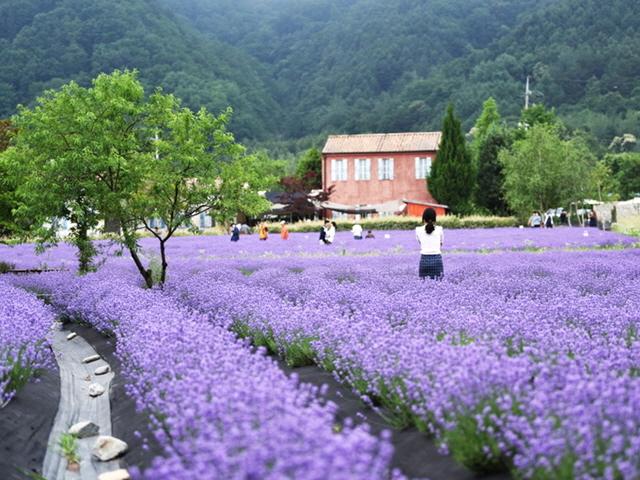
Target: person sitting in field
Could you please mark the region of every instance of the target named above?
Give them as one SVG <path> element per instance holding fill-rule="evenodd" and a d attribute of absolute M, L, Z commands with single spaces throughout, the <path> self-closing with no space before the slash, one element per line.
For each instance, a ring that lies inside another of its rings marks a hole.
<path fill-rule="evenodd" d="M 332 244 L 335 239 L 336 231 L 336 223 L 334 222 L 327 222 L 329 223 L 325 225 L 328 227 L 326 232 L 325 241 L 326 244 Z"/>
<path fill-rule="evenodd" d="M 542 219 L 540 214 L 538 211 L 534 211 L 530 218 L 529 217 L 528 223 L 529 227 L 538 228 L 540 228 L 542 223 Z"/>
<path fill-rule="evenodd" d="M 268 228 L 265 223 L 262 223 L 259 228 L 259 240 L 264 241 L 266 241 L 268 238 Z"/>
<path fill-rule="evenodd" d="M 319 241 L 320 243 L 325 244 L 327 243 L 326 238 L 326 233 L 328 229 L 329 220 L 325 220 L 324 224 L 321 228 L 320 232 Z"/>
<path fill-rule="evenodd" d="M 363 230 L 362 226 L 357 223 L 353 225 L 352 230 L 352 234 L 354 239 L 358 240 L 362 239 L 362 234 Z"/>
<path fill-rule="evenodd" d="M 366 235 L 365 238 L 366 239 L 374 239 L 375 237 L 375 236 L 372 231 L 373 230 L 368 230 Z"/>
<path fill-rule="evenodd" d="M 543 226 L 544 224 L 544 228 L 553 228 L 553 214 L 549 211 L 548 210 L 545 214 L 544 221 Z"/>
<path fill-rule="evenodd" d="M 236 224 L 232 226 L 232 230 L 231 241 L 234 242 L 235 242 L 239 241 L 240 235 L 240 225 L 238 224 Z"/>
<path fill-rule="evenodd" d="M 429 207 L 424 210 L 422 218 L 424 225 L 416 227 L 416 238 L 420 246 L 420 251 L 421 255 L 419 265 L 419 277 L 423 279 L 427 277 L 434 279 L 441 279 L 443 275 L 443 265 L 441 252 L 444 236 L 442 226 L 435 226 L 436 220 L 436 213 L 434 209 Z"/>
<path fill-rule="evenodd" d="M 597 227 L 598 225 L 597 220 L 597 216 L 594 210 L 591 210 L 589 216 L 589 227 Z"/>
<path fill-rule="evenodd" d="M 285 221 L 283 221 L 285 220 L 281 221 L 281 230 L 280 235 L 282 240 L 288 240 L 289 236 L 288 228 Z"/>

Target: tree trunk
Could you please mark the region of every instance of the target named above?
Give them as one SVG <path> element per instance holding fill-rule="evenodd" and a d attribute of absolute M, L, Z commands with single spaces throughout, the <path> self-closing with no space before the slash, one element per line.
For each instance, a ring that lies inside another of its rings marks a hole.
<path fill-rule="evenodd" d="M 161 273 L 160 282 L 163 286 L 164 285 L 166 278 L 166 273 L 168 265 L 167 261 L 166 260 L 166 256 L 165 245 L 166 239 L 164 240 L 160 240 L 161 265 Z"/>
<path fill-rule="evenodd" d="M 153 280 L 152 273 L 151 269 L 146 269 L 143 264 L 138 254 L 136 245 L 135 240 L 127 230 L 122 226 L 123 235 L 125 240 L 125 244 L 139 272 L 143 278 L 146 285 L 148 289 L 153 287 Z"/>
<path fill-rule="evenodd" d="M 88 231 L 89 229 L 87 223 L 81 220 L 76 222 L 76 231 L 74 234 L 73 242 L 78 250 L 79 270 L 79 274 L 85 274 L 93 270 L 92 260 L 96 253 L 95 247 L 89 237 Z"/>

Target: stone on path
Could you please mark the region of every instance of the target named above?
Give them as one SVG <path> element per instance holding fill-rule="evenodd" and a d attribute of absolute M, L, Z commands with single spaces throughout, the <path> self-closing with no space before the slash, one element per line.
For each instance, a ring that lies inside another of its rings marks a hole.
<path fill-rule="evenodd" d="M 128 449 L 128 445 L 123 441 L 112 436 L 99 436 L 92 450 L 92 455 L 99 460 L 105 462 L 113 459 L 124 453 Z"/>
<path fill-rule="evenodd" d="M 84 358 L 82 361 L 84 363 L 91 363 L 91 362 L 99 360 L 101 358 L 100 355 L 95 354 L 97 355 L 92 355 Z"/>
<path fill-rule="evenodd" d="M 70 427 L 68 433 L 80 439 L 98 435 L 99 431 L 99 426 L 94 423 L 90 421 L 83 421 L 75 424 Z"/>
<path fill-rule="evenodd" d="M 66 338 L 68 339 L 66 340 L 71 340 L 77 336 L 77 333 L 73 332 L 69 334 L 68 334 Z"/>
<path fill-rule="evenodd" d="M 88 392 L 91 397 L 96 397 L 101 395 L 105 392 L 105 388 L 101 385 L 97 383 L 93 383 L 89 386 L 89 390 Z"/>
<path fill-rule="evenodd" d="M 107 365 L 99 367 L 94 371 L 95 376 L 96 375 L 102 375 L 108 373 L 110 370 L 109 366 Z"/>
<path fill-rule="evenodd" d="M 109 472 L 99 475 L 98 480 L 130 480 L 131 477 L 126 469 L 120 469 L 113 471 Z"/>

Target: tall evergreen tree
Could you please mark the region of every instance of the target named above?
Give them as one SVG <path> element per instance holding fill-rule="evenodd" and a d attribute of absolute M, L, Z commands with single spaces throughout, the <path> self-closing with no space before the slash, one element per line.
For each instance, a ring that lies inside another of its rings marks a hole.
<path fill-rule="evenodd" d="M 471 202 L 475 181 L 475 173 L 470 153 L 466 146 L 464 136 L 462 132 L 460 120 L 455 116 L 453 104 L 449 104 L 443 123 L 442 136 L 437 157 L 432 168 L 430 176 L 427 180 L 429 190 L 438 201 L 448 205 L 453 213 L 467 213 L 471 208 Z"/>
<path fill-rule="evenodd" d="M 495 127 L 486 132 L 478 146 L 478 166 L 476 200 L 477 205 L 486 209 L 492 213 L 497 214 L 505 214 L 507 211 L 507 205 L 503 191 L 504 177 L 502 165 L 498 159 L 498 155 L 501 149 L 508 148 L 511 143 L 508 132 L 499 128 Z"/>
<path fill-rule="evenodd" d="M 297 166 L 296 171 L 296 177 L 303 182 L 304 186 L 309 190 L 319 188 L 322 186 L 322 153 L 316 148 L 311 148 L 304 153 Z"/>
<path fill-rule="evenodd" d="M 481 113 L 475 123 L 473 133 L 474 139 L 473 144 L 479 149 L 479 147 L 491 129 L 499 125 L 501 117 L 498 111 L 497 103 L 493 97 L 489 97 L 483 104 L 483 108 Z"/>

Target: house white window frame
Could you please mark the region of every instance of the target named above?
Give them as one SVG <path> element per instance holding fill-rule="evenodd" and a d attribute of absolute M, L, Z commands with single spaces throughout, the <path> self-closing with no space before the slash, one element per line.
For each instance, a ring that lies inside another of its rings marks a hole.
<path fill-rule="evenodd" d="M 384 158 L 378 158 L 378 180 L 394 180 L 394 158 L 390 157 L 386 157 Z"/>
<path fill-rule="evenodd" d="M 347 159 L 331 159 L 331 181 L 346 181 L 348 178 L 348 164 Z"/>
<path fill-rule="evenodd" d="M 415 171 L 416 179 L 426 179 L 430 177 L 431 170 L 432 166 L 432 156 L 426 156 L 424 157 L 415 157 Z"/>
<path fill-rule="evenodd" d="M 354 160 L 354 164 L 355 180 L 360 181 L 366 181 L 371 179 L 371 160 L 368 158 L 358 158 Z"/>

